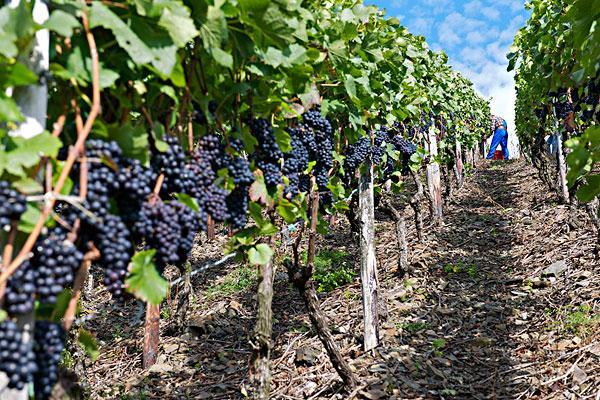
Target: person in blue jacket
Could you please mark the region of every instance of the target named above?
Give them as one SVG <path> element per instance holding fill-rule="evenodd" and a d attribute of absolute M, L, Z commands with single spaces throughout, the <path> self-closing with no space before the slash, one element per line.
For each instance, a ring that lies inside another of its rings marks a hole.
<path fill-rule="evenodd" d="M 486 158 L 488 159 L 492 159 L 497 148 L 499 144 L 502 149 L 505 161 L 509 159 L 508 141 L 508 137 L 507 124 L 505 120 L 498 118 L 498 123 L 494 125 L 495 128 L 489 152 Z"/>

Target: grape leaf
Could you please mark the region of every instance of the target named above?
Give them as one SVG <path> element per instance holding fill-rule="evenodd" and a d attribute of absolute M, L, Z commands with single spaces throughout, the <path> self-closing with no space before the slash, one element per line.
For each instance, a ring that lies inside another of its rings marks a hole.
<path fill-rule="evenodd" d="M 169 283 L 157 272 L 153 259 L 156 249 L 147 250 L 138 252 L 131 258 L 131 267 L 129 276 L 126 280 L 127 291 L 128 291 L 141 300 L 156 305 L 160 304 L 167 294 Z"/>

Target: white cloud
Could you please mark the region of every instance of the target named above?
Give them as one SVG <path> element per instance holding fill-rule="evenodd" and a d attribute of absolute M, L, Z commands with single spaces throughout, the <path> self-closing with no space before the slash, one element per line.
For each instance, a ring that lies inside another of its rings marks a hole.
<path fill-rule="evenodd" d="M 473 14 L 479 11 L 483 6 L 480 0 L 473 0 L 463 6 L 464 9 L 467 14 Z"/>
<path fill-rule="evenodd" d="M 479 31 L 472 31 L 467 34 L 466 37 L 468 44 L 479 44 L 484 42 L 487 40 L 485 36 Z"/>
<path fill-rule="evenodd" d="M 443 44 L 450 46 L 460 44 L 469 32 L 484 31 L 486 26 L 485 22 L 477 19 L 466 17 L 457 12 L 453 12 L 447 16 L 440 25 L 438 29 L 439 41 Z"/>
<path fill-rule="evenodd" d="M 486 62 L 487 55 L 485 51 L 481 48 L 473 47 L 467 47 L 460 51 L 461 58 L 461 62 L 465 62 L 476 65 L 480 65 Z"/>
<path fill-rule="evenodd" d="M 427 35 L 431 32 L 431 28 L 434 24 L 434 20 L 432 18 L 428 18 L 418 17 L 412 22 L 411 27 L 412 29 L 413 27 L 416 32 L 418 32 L 423 35 Z"/>
<path fill-rule="evenodd" d="M 495 20 L 499 19 L 500 15 L 500 11 L 498 9 L 491 7 L 485 7 L 481 9 L 481 13 L 486 17 L 491 20 Z"/>

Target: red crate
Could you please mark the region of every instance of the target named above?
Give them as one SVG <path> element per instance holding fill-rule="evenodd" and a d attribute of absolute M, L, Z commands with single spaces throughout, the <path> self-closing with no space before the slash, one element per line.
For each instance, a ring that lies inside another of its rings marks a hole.
<path fill-rule="evenodd" d="M 496 150 L 493 157 L 493 160 L 504 160 L 504 158 L 502 150 Z"/>

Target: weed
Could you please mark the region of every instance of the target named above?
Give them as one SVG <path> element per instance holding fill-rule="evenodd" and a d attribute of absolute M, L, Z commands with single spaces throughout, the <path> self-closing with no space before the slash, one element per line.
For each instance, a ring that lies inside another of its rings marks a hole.
<path fill-rule="evenodd" d="M 443 353 L 442 351 L 446 345 L 446 340 L 441 338 L 437 338 L 439 339 L 434 339 L 431 344 L 432 344 L 433 352 L 435 356 L 440 357 L 444 354 Z"/>
<path fill-rule="evenodd" d="M 161 319 L 167 320 L 170 319 L 171 315 L 171 311 L 169 307 L 163 307 L 162 309 L 161 307 L 160 313 Z"/>
<path fill-rule="evenodd" d="M 430 326 L 430 324 L 426 322 L 407 322 L 403 323 L 397 323 L 396 326 L 397 329 L 401 329 L 410 333 L 415 333 L 424 330 L 428 329 Z"/>
<path fill-rule="evenodd" d="M 566 314 L 563 324 L 564 328 L 571 333 L 584 336 L 588 334 L 596 324 L 600 323 L 600 315 L 592 311 L 591 307 L 587 305 L 583 305 Z"/>
<path fill-rule="evenodd" d="M 69 350 L 68 349 L 64 349 L 61 355 L 60 365 L 61 365 L 66 369 L 73 369 L 75 366 L 75 360 L 73 356 Z"/>
<path fill-rule="evenodd" d="M 334 250 L 322 250 L 315 255 L 314 264 L 314 280 L 318 285 L 317 290 L 320 292 L 328 292 L 344 285 L 352 282 L 357 275 L 354 269 L 348 253 L 344 251 Z M 306 252 L 303 257 L 306 262 Z"/>
<path fill-rule="evenodd" d="M 449 263 L 444 266 L 444 272 L 449 275 L 462 273 L 466 273 L 471 279 L 475 279 L 478 275 L 477 265 L 473 264 L 466 264 L 461 261 L 461 262 L 454 264 Z"/>
<path fill-rule="evenodd" d="M 257 273 L 255 269 L 247 266 L 243 266 L 226 275 L 221 283 L 213 285 L 206 290 L 206 297 L 208 299 L 220 296 L 225 296 L 245 290 L 257 282 Z"/>
<path fill-rule="evenodd" d="M 348 289 L 344 291 L 344 296 L 345 300 L 360 300 L 360 296 L 356 293 L 354 293 L 350 290 Z"/>

